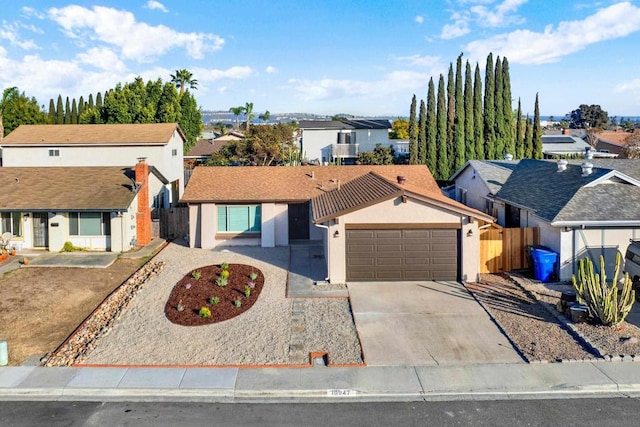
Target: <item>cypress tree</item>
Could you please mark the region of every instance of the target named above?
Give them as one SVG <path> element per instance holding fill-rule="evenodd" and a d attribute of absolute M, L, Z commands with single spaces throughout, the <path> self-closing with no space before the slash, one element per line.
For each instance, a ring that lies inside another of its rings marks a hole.
<path fill-rule="evenodd" d="M 72 101 L 72 105 L 70 121 L 71 124 L 78 124 L 78 112 L 77 105 L 75 97 Z"/>
<path fill-rule="evenodd" d="M 88 103 L 87 108 L 89 109 L 94 108 L 94 103 L 93 94 L 90 94 L 88 99 Z"/>
<path fill-rule="evenodd" d="M 473 114 L 474 128 L 474 140 L 476 153 L 475 156 L 476 159 L 485 159 L 484 134 L 483 98 L 482 81 L 479 65 L 477 62 L 476 64 L 474 75 L 473 102 L 474 116 Z"/>
<path fill-rule="evenodd" d="M 485 159 L 492 160 L 496 158 L 495 147 L 495 104 L 494 100 L 495 84 L 493 65 L 493 57 L 491 52 L 487 57 L 485 73 L 484 108 L 484 133 Z"/>
<path fill-rule="evenodd" d="M 503 57 L 502 62 L 503 84 L 503 114 L 505 138 L 505 151 L 515 155 L 516 150 L 515 147 L 515 135 L 513 119 L 512 101 L 509 65 L 507 58 Z"/>
<path fill-rule="evenodd" d="M 446 170 L 450 171 L 454 164 L 455 155 L 454 154 L 455 150 L 454 143 L 455 110 L 455 83 L 452 63 L 450 63 L 447 80 L 447 85 L 446 89 L 447 93 L 446 104 L 447 111 L 446 109 L 447 124 L 446 135 L 448 159 L 449 164 Z M 442 178 L 447 180 L 448 177 Z"/>
<path fill-rule="evenodd" d="M 418 140 L 419 164 L 426 164 L 427 153 L 426 152 L 427 147 L 426 142 L 426 109 L 425 105 L 424 100 L 421 100 L 420 105 L 418 125 Z"/>
<path fill-rule="evenodd" d="M 48 114 L 48 123 L 51 124 L 55 124 L 56 120 L 56 115 L 55 104 L 53 99 L 50 99 Z"/>
<path fill-rule="evenodd" d="M 533 154 L 533 158 L 538 159 L 543 159 L 542 145 L 542 141 L 541 137 L 542 135 L 542 131 L 540 123 L 540 118 L 538 97 L 538 93 L 536 93 L 534 112 L 533 127 L 532 134 Z"/>
<path fill-rule="evenodd" d="M 82 95 L 79 99 L 78 104 L 78 120 L 86 108 L 86 104 Z M 78 122 L 79 124 L 79 119 Z"/>
<path fill-rule="evenodd" d="M 521 102 L 519 97 L 518 100 L 518 104 L 516 120 L 515 143 L 515 158 L 521 159 L 524 158 L 525 149 L 524 142 L 524 134 L 522 117 Z"/>
<path fill-rule="evenodd" d="M 531 121 L 527 113 L 525 121 L 524 145 L 525 149 L 523 158 L 533 158 L 533 152 L 534 152 L 532 135 L 533 131 Z"/>
<path fill-rule="evenodd" d="M 59 95 L 57 100 L 56 113 L 55 124 L 64 124 L 64 109 L 62 100 L 61 95 Z"/>
<path fill-rule="evenodd" d="M 495 119 L 495 155 L 498 160 L 504 158 L 505 152 L 505 139 L 504 118 L 503 95 L 503 83 L 502 62 L 499 56 L 496 59 L 494 76 L 495 80 L 494 105 Z"/>
<path fill-rule="evenodd" d="M 438 156 L 437 143 L 437 119 L 436 112 L 435 89 L 433 79 L 431 76 L 428 86 L 426 130 L 426 153 L 427 155 L 426 164 L 431 172 L 435 176 L 437 169 L 437 160 Z"/>
<path fill-rule="evenodd" d="M 96 103 L 95 107 L 97 111 L 97 123 L 99 124 L 103 123 L 102 117 L 103 113 L 103 100 L 102 95 L 99 91 L 96 96 Z"/>
<path fill-rule="evenodd" d="M 418 133 L 418 126 L 416 116 L 416 107 L 417 102 L 416 95 L 414 94 L 411 102 L 410 109 L 408 130 L 409 136 L 409 158 L 410 156 L 409 164 L 418 164 L 419 160 L 419 153 L 417 141 Z"/>
<path fill-rule="evenodd" d="M 454 95 L 455 99 L 455 110 L 454 133 L 454 154 L 453 165 L 451 169 L 452 174 L 464 165 L 465 159 L 465 127 L 464 129 L 465 123 L 462 74 L 462 54 L 458 56 L 456 63 L 455 82 L 455 91 Z"/>
<path fill-rule="evenodd" d="M 65 107 L 64 116 L 64 124 L 71 124 L 71 110 L 69 97 L 66 97 Z"/>
<path fill-rule="evenodd" d="M 471 67 L 469 62 L 467 59 L 465 69 L 464 100 L 464 128 L 465 150 L 465 160 L 475 159 L 474 125 L 473 94 L 473 89 L 471 71 Z"/>
<path fill-rule="evenodd" d="M 449 178 L 450 174 L 447 141 L 447 113 L 445 93 L 445 84 L 443 75 L 440 74 L 438 87 L 437 100 L 437 134 L 436 138 L 437 152 L 437 170 L 436 179 L 445 180 Z"/>

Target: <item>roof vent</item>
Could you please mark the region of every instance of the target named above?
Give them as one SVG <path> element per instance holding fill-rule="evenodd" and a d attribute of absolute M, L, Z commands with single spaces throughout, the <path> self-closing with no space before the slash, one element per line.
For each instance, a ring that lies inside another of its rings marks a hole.
<path fill-rule="evenodd" d="M 397 182 L 402 185 L 406 183 L 406 176 L 402 175 L 398 175 L 397 178 Z"/>
<path fill-rule="evenodd" d="M 505 159 L 505 160 L 509 161 L 513 160 L 513 155 L 509 153 L 507 153 L 507 155 L 506 153 L 504 157 Z"/>
<path fill-rule="evenodd" d="M 593 164 L 587 161 L 586 161 L 581 164 L 582 169 L 582 176 L 585 177 L 591 174 L 593 170 Z"/>
<path fill-rule="evenodd" d="M 566 170 L 568 162 L 567 161 L 567 160 L 562 159 L 557 162 L 558 170 L 558 172 L 561 172 Z"/>
<path fill-rule="evenodd" d="M 593 159 L 594 155 L 593 156 L 592 148 L 590 147 L 585 147 L 585 156 L 587 160 Z"/>

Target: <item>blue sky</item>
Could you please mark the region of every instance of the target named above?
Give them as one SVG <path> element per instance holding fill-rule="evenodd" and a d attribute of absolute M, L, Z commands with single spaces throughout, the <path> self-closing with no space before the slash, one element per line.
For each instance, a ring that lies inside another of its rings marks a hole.
<path fill-rule="evenodd" d="M 117 83 L 131 81 L 136 77 L 169 80 L 176 69 L 188 68 L 199 82 L 195 97 L 204 109 L 224 110 L 253 101 L 255 111 L 407 116 L 412 94 L 425 99 L 428 81 L 432 75 L 435 82 L 461 52 L 474 66 L 478 61 L 483 75 L 487 53 L 509 58 L 515 109 L 519 96 L 525 113 L 532 113 L 535 96 L 539 92 L 541 114 L 561 116 L 583 104 L 598 104 L 612 116 L 640 116 L 640 6 L 637 1 L 460 0 L 422 1 L 331 0 L 319 1 L 294 0 L 200 1 L 177 0 L 63 1 L 3 1 L 0 23 L 0 88 L 15 86 L 45 105 L 59 94 L 75 97 L 109 89 Z"/>

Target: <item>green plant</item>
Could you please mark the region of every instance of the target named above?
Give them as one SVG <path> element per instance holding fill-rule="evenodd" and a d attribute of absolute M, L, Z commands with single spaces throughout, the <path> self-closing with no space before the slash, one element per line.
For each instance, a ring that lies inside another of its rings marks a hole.
<path fill-rule="evenodd" d="M 63 248 L 59 251 L 62 252 L 66 252 L 83 251 L 84 249 L 85 248 L 75 246 L 72 242 L 68 241 L 66 241 L 63 246 Z"/>
<path fill-rule="evenodd" d="M 250 296 L 251 292 L 251 287 L 247 285 L 245 285 L 244 292 L 245 296 L 248 298 Z"/>
<path fill-rule="evenodd" d="M 221 269 L 224 270 L 228 270 L 229 266 L 229 264 L 225 262 L 221 264 Z"/>
<path fill-rule="evenodd" d="M 182 312 L 184 309 L 184 305 L 182 304 L 182 300 L 179 300 L 178 304 L 176 306 L 176 310 L 180 312 Z"/>
<path fill-rule="evenodd" d="M 251 272 L 249 276 L 252 281 L 255 281 L 257 277 L 257 274 L 255 272 Z"/>
<path fill-rule="evenodd" d="M 199 280 L 201 278 L 201 274 L 200 270 L 195 270 L 191 273 L 192 277 L 196 280 Z"/>
<path fill-rule="evenodd" d="M 220 273 L 220 277 L 227 279 L 228 279 L 229 275 L 230 274 L 228 270 L 222 270 Z"/>
<path fill-rule="evenodd" d="M 209 299 L 209 303 L 212 305 L 217 305 L 220 301 L 219 297 L 214 296 Z"/>
<path fill-rule="evenodd" d="M 618 275 L 620 271 L 621 255 L 619 251 L 616 256 L 616 261 L 613 280 L 609 283 L 607 281 L 604 257 L 600 255 L 600 274 L 594 273 L 593 263 L 587 258 L 580 259 L 578 266 L 578 276 L 572 275 L 572 282 L 579 301 L 586 303 L 590 314 L 605 326 L 617 326 L 622 323 L 633 306 L 635 295 L 629 274 L 625 273 L 622 283 L 618 286 Z"/>
<path fill-rule="evenodd" d="M 239 299 L 235 299 L 234 302 L 234 306 L 239 307 L 242 305 L 242 301 Z"/>
<path fill-rule="evenodd" d="M 220 287 L 224 287 L 228 285 L 228 280 L 227 278 L 219 277 L 216 280 L 216 285 Z"/>
<path fill-rule="evenodd" d="M 211 311 L 210 309 L 206 307 L 202 307 L 199 311 L 199 316 L 203 318 L 210 318 L 211 316 Z"/>

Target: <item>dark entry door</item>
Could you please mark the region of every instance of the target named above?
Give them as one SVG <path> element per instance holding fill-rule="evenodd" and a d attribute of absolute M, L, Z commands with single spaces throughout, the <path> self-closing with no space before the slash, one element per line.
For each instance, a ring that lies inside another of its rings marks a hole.
<path fill-rule="evenodd" d="M 291 204 L 288 205 L 288 218 L 289 240 L 309 240 L 309 202 L 305 203 Z"/>
<path fill-rule="evenodd" d="M 48 213 L 44 212 L 37 212 L 32 214 L 33 220 L 33 247 L 46 248 L 48 247 Z"/>

